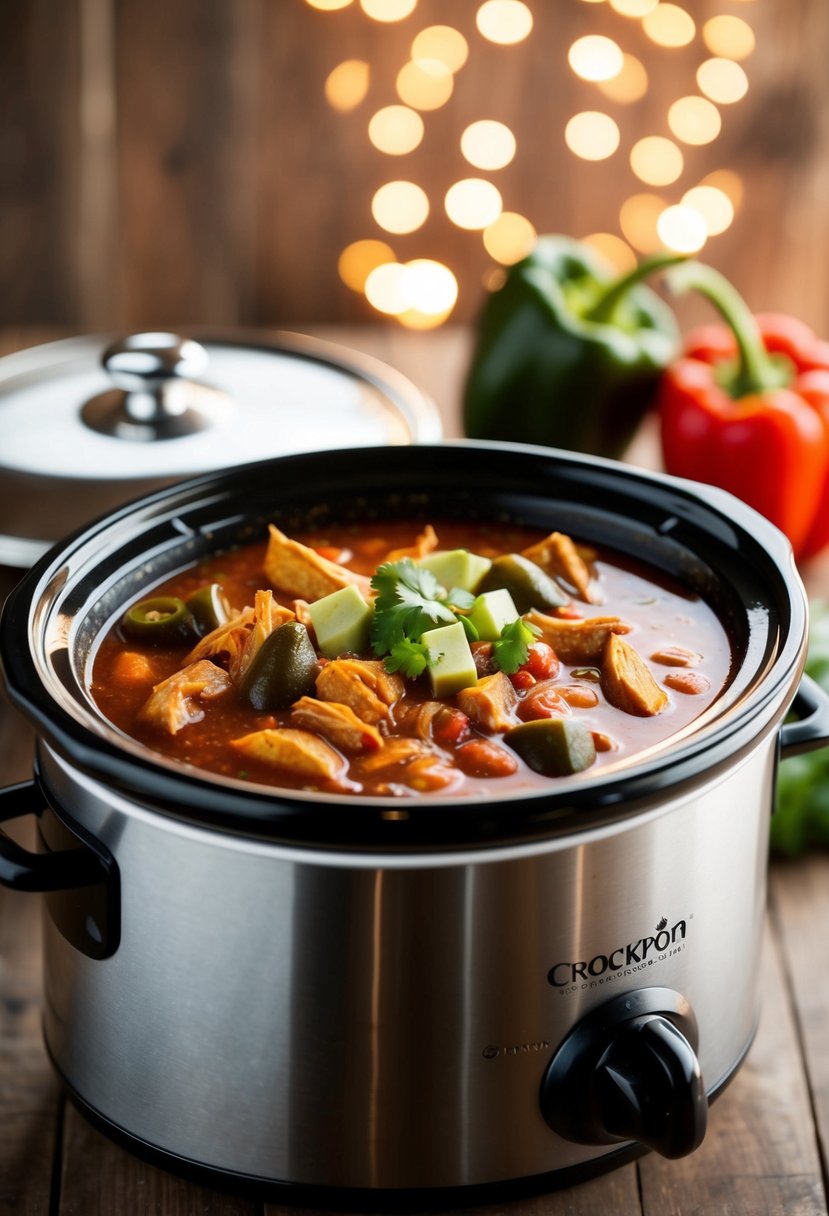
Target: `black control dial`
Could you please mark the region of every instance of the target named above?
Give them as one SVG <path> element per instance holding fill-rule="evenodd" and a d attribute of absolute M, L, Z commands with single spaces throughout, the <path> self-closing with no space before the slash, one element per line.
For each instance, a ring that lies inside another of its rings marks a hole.
<path fill-rule="evenodd" d="M 559 1046 L 541 1082 L 540 1103 L 545 1120 L 560 1137 L 580 1143 L 593 1144 L 636 1141 L 670 1158 L 683 1156 L 693 1151 L 703 1140 L 707 1123 L 707 1097 L 696 1053 L 698 1038 L 696 1021 L 688 1000 L 669 988 L 649 988 L 623 994 L 588 1013 Z"/>

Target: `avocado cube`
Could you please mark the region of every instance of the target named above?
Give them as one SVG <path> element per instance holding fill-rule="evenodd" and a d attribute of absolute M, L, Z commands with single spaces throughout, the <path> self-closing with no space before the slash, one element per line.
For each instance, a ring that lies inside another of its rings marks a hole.
<path fill-rule="evenodd" d="M 424 632 L 421 639 L 427 650 L 427 665 L 431 680 L 433 696 L 437 698 L 449 696 L 462 689 L 476 684 L 478 680 L 476 667 L 464 629 L 460 622 Z"/>
<path fill-rule="evenodd" d="M 313 625 L 319 649 L 325 657 L 332 659 L 346 652 L 361 652 L 369 649 L 369 628 L 373 610 L 365 601 L 356 586 L 348 585 L 310 604 L 308 609 Z"/>
<path fill-rule="evenodd" d="M 449 551 L 437 551 L 417 561 L 417 565 L 430 571 L 441 585 L 448 590 L 458 588 L 474 593 L 482 580 L 488 572 L 492 564 L 490 559 L 470 552 L 464 549 L 456 549 Z"/>
<path fill-rule="evenodd" d="M 504 626 L 518 619 L 520 615 L 509 592 L 505 589 L 499 589 L 479 594 L 467 618 L 474 625 L 480 639 L 486 641 L 494 641 L 498 639 Z"/>

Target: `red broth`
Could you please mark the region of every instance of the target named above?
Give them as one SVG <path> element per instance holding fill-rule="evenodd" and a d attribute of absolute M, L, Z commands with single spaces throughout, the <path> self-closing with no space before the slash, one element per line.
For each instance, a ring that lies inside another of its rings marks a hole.
<path fill-rule="evenodd" d="M 458 738 L 426 736 L 427 762 L 413 768 L 408 760 L 378 766 L 378 752 L 342 754 L 342 769 L 335 779 L 312 777 L 241 756 L 232 741 L 256 731 L 293 726 L 289 709 L 260 714 L 243 703 L 234 688 L 202 705 L 203 717 L 173 734 L 141 721 L 139 714 L 153 687 L 179 669 L 193 642 L 171 647 L 151 646 L 126 639 L 118 624 L 101 641 L 93 663 L 91 692 L 101 711 L 117 728 L 160 755 L 189 767 L 230 778 L 281 788 L 406 798 L 428 796 L 500 796 L 542 788 L 553 790 L 573 776 L 549 776 L 533 771 L 502 738 L 473 719 Z M 714 702 L 728 681 L 732 657 L 727 633 L 709 604 L 658 572 L 634 565 L 611 553 L 592 553 L 589 565 L 603 602 L 590 604 L 573 595 L 565 613 L 586 617 L 616 614 L 630 627 L 623 639 L 639 653 L 668 702 L 654 716 L 639 716 L 610 705 L 593 663 L 560 663 L 553 678 L 543 685 L 556 714 L 585 724 L 598 747 L 588 776 L 661 744 L 687 727 Z M 219 554 L 143 592 L 141 598 L 166 594 L 185 599 L 207 584 L 217 581 L 233 610 L 253 604 L 255 590 L 269 586 L 262 572 L 266 541 Z M 295 538 L 359 573 L 371 575 L 390 550 L 412 545 L 422 525 L 398 521 L 328 528 L 324 532 L 297 534 Z M 541 539 L 540 533 L 510 525 L 486 525 L 435 521 L 441 549 L 465 548 L 488 558 L 523 550 Z M 378 727 L 386 748 L 394 739 L 413 737 L 411 720 L 416 704 L 433 699 L 427 676 L 405 681 L 405 693 Z M 523 702 L 539 698 L 539 686 L 520 674 L 510 677 L 518 692 L 518 715 L 531 708 Z M 134 679 L 123 679 L 124 652 L 144 656 Z M 445 705 L 455 709 L 459 699 L 448 697 Z M 548 712 L 537 704 L 530 717 Z M 686 651 L 695 656 L 689 668 Z"/>

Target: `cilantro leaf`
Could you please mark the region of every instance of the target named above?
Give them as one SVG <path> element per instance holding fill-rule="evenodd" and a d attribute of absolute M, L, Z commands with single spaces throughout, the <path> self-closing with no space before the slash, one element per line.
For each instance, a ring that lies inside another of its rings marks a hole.
<path fill-rule="evenodd" d="M 445 601 L 454 608 L 464 610 L 468 610 L 472 608 L 475 602 L 475 596 L 470 592 L 462 588 L 454 587 L 445 595 Z"/>
<path fill-rule="evenodd" d="M 439 599 L 439 585 L 433 574 L 425 568 L 416 567 L 409 557 L 380 566 L 371 580 L 371 586 L 377 593 L 371 627 L 370 638 L 374 653 L 378 655 L 388 654 L 396 644 L 407 638 L 417 640 L 424 632 L 438 624 L 453 624 L 456 618 L 452 610 Z"/>
<path fill-rule="evenodd" d="M 507 674 L 515 673 L 528 659 L 529 645 L 541 632 L 539 628 L 522 619 L 518 618 L 502 627 L 500 638 L 493 643 L 494 660 L 500 670 Z"/>
<path fill-rule="evenodd" d="M 389 654 L 384 661 L 385 670 L 391 673 L 400 671 L 407 678 L 414 679 L 421 675 L 427 666 L 427 649 L 425 643 L 413 641 L 407 637 L 393 645 Z"/>

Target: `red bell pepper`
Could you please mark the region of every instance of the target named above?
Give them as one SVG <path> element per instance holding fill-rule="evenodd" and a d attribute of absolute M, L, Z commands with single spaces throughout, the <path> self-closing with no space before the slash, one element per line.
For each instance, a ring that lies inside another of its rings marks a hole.
<path fill-rule="evenodd" d="M 715 305 L 727 324 L 702 327 L 688 336 L 683 355 L 664 372 L 658 397 L 664 462 L 668 472 L 725 488 L 759 511 L 788 535 L 797 558 L 807 558 L 829 544 L 829 343 L 820 341 L 804 323 L 780 314 L 753 315 L 731 284 L 713 268 L 690 261 L 668 272 L 668 285 L 674 292 L 698 289 Z"/>

